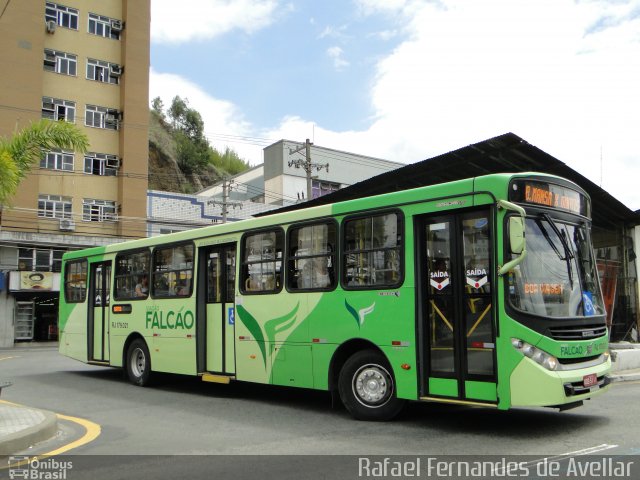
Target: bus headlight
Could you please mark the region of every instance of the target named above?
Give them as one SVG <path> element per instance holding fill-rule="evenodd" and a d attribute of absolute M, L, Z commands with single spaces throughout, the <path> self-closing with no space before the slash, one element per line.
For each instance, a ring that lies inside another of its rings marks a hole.
<path fill-rule="evenodd" d="M 514 348 L 548 370 L 555 371 L 558 367 L 558 362 L 557 358 L 538 348 L 528 343 L 516 338 L 512 338 L 511 341 Z"/>

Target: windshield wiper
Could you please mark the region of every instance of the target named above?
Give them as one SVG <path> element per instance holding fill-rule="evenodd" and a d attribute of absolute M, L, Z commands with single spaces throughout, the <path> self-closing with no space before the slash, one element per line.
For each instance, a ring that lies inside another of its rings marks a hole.
<path fill-rule="evenodd" d="M 541 232 L 546 240 L 553 250 L 557 255 L 559 259 L 564 260 L 565 260 L 565 258 L 558 249 L 553 241 L 550 236 L 540 219 L 539 219 L 535 221 L 537 223 L 539 227 Z"/>
<path fill-rule="evenodd" d="M 574 257 L 568 244 L 565 235 L 560 230 L 557 226 L 553 220 L 547 213 L 543 213 L 542 215 L 544 219 L 548 222 L 551 227 L 560 240 L 562 244 L 565 254 L 564 258 L 560 257 L 562 259 L 566 261 L 567 267 L 567 271 L 571 288 L 573 289 L 573 274 L 571 266 L 571 261 Z M 552 245 L 553 249 L 557 251 L 556 247 Z"/>

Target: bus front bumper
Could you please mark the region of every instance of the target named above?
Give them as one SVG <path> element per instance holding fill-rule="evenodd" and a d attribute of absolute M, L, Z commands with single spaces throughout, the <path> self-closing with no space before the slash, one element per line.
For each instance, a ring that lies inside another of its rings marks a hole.
<path fill-rule="evenodd" d="M 549 406 L 560 407 L 567 404 L 579 402 L 600 394 L 607 391 L 611 382 L 609 375 L 611 368 L 611 362 L 610 357 L 600 365 L 572 370 L 558 371 L 549 371 L 528 358 L 524 357 L 511 374 L 510 381 L 511 406 Z M 597 376 L 597 381 L 593 386 L 585 387 L 585 377 L 594 374 Z"/>

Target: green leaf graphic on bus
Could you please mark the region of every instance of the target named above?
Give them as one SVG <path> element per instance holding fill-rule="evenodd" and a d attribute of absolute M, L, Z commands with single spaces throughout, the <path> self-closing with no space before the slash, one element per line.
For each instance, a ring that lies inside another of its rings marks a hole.
<path fill-rule="evenodd" d="M 274 343 L 276 334 L 286 330 L 292 326 L 295 322 L 297 312 L 299 308 L 299 301 L 293 309 L 293 310 L 283 316 L 265 322 L 264 333 L 260 325 L 254 316 L 250 313 L 241 305 L 236 305 L 236 309 L 241 321 L 244 324 L 258 344 L 261 351 L 262 357 L 266 369 L 267 363 L 267 356 L 265 340 Z"/>
<path fill-rule="evenodd" d="M 356 311 L 354 307 L 349 304 L 345 298 L 345 306 L 349 312 L 354 318 L 359 328 L 361 328 L 364 323 L 366 315 L 373 312 L 375 308 L 375 302 L 368 307 L 363 308 L 357 311 Z"/>

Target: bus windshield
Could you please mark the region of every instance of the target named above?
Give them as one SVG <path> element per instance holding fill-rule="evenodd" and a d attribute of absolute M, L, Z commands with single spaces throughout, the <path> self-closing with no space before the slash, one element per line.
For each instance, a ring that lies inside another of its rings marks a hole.
<path fill-rule="evenodd" d="M 542 316 L 562 318 L 573 317 L 586 317 L 604 314 L 604 307 L 594 259 L 590 245 L 588 231 L 584 224 L 575 225 L 554 220 L 548 214 L 542 214 L 536 217 L 527 217 L 526 224 L 527 258 L 509 273 L 509 298 L 512 306 L 521 311 Z"/>

